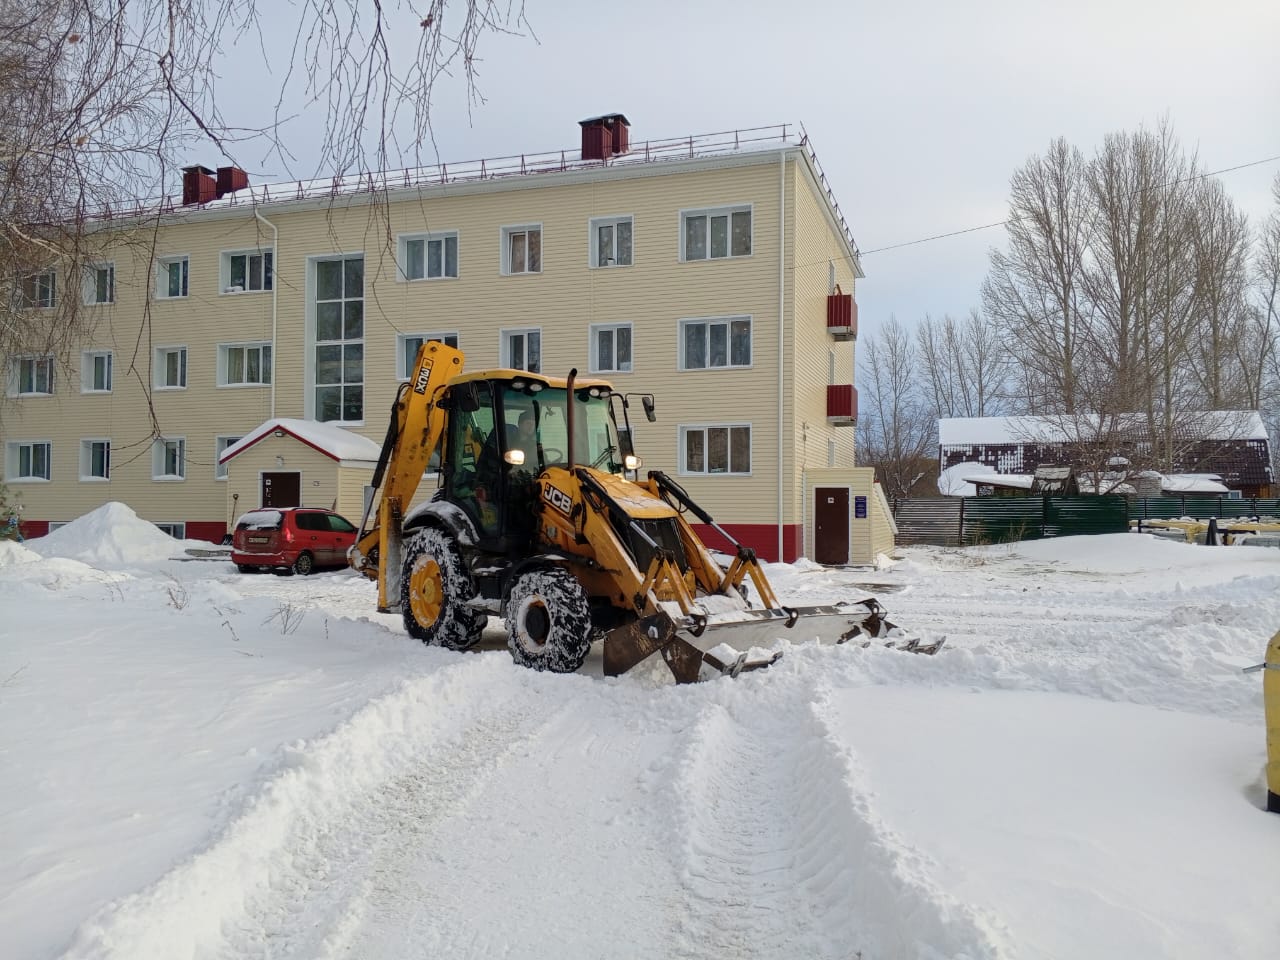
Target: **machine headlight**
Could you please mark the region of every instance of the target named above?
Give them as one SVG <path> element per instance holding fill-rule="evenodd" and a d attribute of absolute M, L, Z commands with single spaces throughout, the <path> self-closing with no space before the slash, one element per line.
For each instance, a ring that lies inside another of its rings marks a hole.
<path fill-rule="evenodd" d="M 525 461 L 525 454 L 523 450 L 517 449 L 509 449 L 504 455 L 505 462 L 511 465 L 516 466 L 523 465 Z"/>
<path fill-rule="evenodd" d="M 629 454 L 624 457 L 624 468 L 627 470 L 634 471 L 639 469 L 643 464 L 642 459 L 632 454 Z"/>

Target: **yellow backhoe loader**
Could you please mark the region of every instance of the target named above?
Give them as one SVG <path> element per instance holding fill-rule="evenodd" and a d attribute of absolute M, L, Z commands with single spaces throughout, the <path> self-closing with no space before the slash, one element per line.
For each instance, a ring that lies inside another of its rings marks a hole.
<path fill-rule="evenodd" d="M 398 392 L 358 539 L 348 556 L 351 566 L 377 582 L 380 612 L 401 611 L 408 634 L 430 644 L 463 651 L 478 642 L 490 614 L 505 617 L 509 647 L 516 662 L 538 670 L 573 672 L 582 665 L 595 640 L 603 640 L 604 672 L 616 676 L 658 652 L 680 683 L 767 666 L 779 656 L 751 656 L 752 647 L 778 639 L 870 642 L 897 633 L 874 598 L 801 610 L 780 605 L 753 551 L 735 541 L 666 474 L 653 470 L 641 481 L 631 442 L 630 399 L 599 379 L 553 378 L 512 368 L 464 373 L 462 352 L 435 340 L 420 349 L 411 377 Z M 723 568 L 692 529 L 687 514 L 719 531 L 731 548 L 731 559 Z M 441 482 L 431 499 L 406 512 L 435 454 Z M 645 415 L 653 420 L 653 397 L 640 395 Z M 905 648 L 934 653 L 939 646 L 906 642 Z M 757 605 L 748 604 L 750 582 Z"/>

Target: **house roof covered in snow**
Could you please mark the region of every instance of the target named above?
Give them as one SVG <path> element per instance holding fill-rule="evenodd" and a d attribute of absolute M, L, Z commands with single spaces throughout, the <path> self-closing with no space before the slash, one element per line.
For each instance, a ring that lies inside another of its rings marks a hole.
<path fill-rule="evenodd" d="M 1108 423 L 1095 414 L 1081 414 L 1076 416 L 1021 416 L 978 418 L 944 418 L 939 420 L 939 446 L 1039 443 L 1064 443 L 1089 439 L 1116 432 L 1130 432 L 1144 427 L 1146 418 L 1141 415 L 1110 418 Z M 1258 411 L 1207 411 L 1183 415 L 1177 431 L 1182 437 L 1212 440 L 1267 440 L 1267 432 Z"/>
<path fill-rule="evenodd" d="M 279 431 L 298 440 L 335 460 L 341 461 L 376 462 L 380 453 L 380 447 L 371 440 L 335 424 L 292 418 L 275 418 L 265 422 L 225 450 L 219 457 L 219 463 L 226 463 L 266 437 Z"/>

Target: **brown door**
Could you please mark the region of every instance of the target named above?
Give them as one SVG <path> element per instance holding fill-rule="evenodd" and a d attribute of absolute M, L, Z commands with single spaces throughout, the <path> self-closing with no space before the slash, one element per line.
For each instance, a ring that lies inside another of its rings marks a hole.
<path fill-rule="evenodd" d="M 300 506 L 300 474 L 296 472 L 285 473 L 281 472 L 268 473 L 263 472 L 262 479 L 261 507 L 291 507 Z"/>
<path fill-rule="evenodd" d="M 849 506 L 849 489 L 841 487 L 815 487 L 815 521 L 814 558 L 818 564 L 842 565 L 849 563 L 849 541 L 850 529 Z"/>

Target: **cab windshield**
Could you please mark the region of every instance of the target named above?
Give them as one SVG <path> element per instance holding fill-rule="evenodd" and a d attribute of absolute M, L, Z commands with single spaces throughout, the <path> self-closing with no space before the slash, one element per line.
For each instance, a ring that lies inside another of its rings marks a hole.
<path fill-rule="evenodd" d="M 501 407 L 507 441 L 507 450 L 520 450 L 524 455 L 523 469 L 535 474 L 549 465 L 566 464 L 569 451 L 566 389 L 546 387 L 537 391 L 523 381 L 512 381 L 503 387 Z M 620 473 L 623 468 L 617 433 L 610 411 L 608 395 L 595 388 L 576 388 L 574 392 L 574 459 L 577 465 L 592 467 L 612 473 Z"/>

